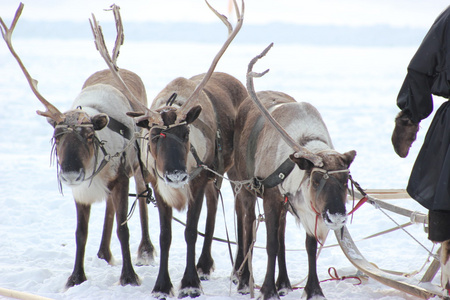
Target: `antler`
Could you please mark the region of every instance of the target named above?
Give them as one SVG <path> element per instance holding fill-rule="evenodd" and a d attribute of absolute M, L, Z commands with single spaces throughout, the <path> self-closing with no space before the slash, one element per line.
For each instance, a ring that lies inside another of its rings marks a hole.
<path fill-rule="evenodd" d="M 267 47 L 266 47 L 262 53 L 251 60 L 248 66 L 247 75 L 247 89 L 250 96 L 253 101 L 261 112 L 265 117 L 281 135 L 281 136 L 288 145 L 296 151 L 295 156 L 298 157 L 303 157 L 311 161 L 315 166 L 319 167 L 323 166 L 322 159 L 304 147 L 300 146 L 284 129 L 271 115 L 258 98 L 255 92 L 253 81 L 253 77 L 261 77 L 265 75 L 270 69 L 265 70 L 264 72 L 258 73 L 252 71 L 254 65 L 258 60 L 266 55 L 273 45 L 272 43 Z"/>
<path fill-rule="evenodd" d="M 214 58 L 208 70 L 202 80 L 197 86 L 194 91 L 191 95 L 182 106 L 178 112 L 177 121 L 180 122 L 186 118 L 186 113 L 188 112 L 192 102 L 196 99 L 210 78 L 215 69 L 216 65 L 228 47 L 242 27 L 244 18 L 244 0 L 241 0 L 242 3 L 240 11 L 239 10 L 236 0 L 233 0 L 234 5 L 237 19 L 237 22 L 235 28 L 231 25 L 226 16 L 222 15 L 216 10 L 211 6 L 207 0 L 204 0 L 208 6 L 219 18 L 225 25 L 228 29 L 228 37 L 219 51 Z"/>
<path fill-rule="evenodd" d="M 32 78 L 14 49 L 11 40 L 12 34 L 23 10 L 24 4 L 20 3 L 10 27 L 9 29 L 4 22 L 0 16 L 1 27 L 0 27 L 3 39 L 4 39 L 11 53 L 18 63 L 24 74 L 33 92 L 41 103 L 48 109 L 44 112 L 38 110 L 36 114 L 50 118 L 57 123 L 64 121 L 64 115 L 54 106 L 45 99 L 39 92 L 37 87 L 38 81 Z"/>
<path fill-rule="evenodd" d="M 92 13 L 92 20 L 90 19 L 91 28 L 95 39 L 95 44 L 98 51 L 105 61 L 118 83 L 120 83 L 131 96 L 130 100 L 134 106 L 141 108 L 141 112 L 134 112 L 130 114 L 133 116 L 143 116 L 139 118 L 149 120 L 149 124 L 155 124 L 162 125 L 163 123 L 160 115 L 150 110 L 138 100 L 128 87 L 120 75 L 118 66 L 117 65 L 117 58 L 119 54 L 119 50 L 124 40 L 123 27 L 120 12 L 120 7 L 114 4 L 110 8 L 113 12 L 116 24 L 116 28 L 117 34 L 112 56 L 109 55 L 105 42 L 101 27 Z"/>

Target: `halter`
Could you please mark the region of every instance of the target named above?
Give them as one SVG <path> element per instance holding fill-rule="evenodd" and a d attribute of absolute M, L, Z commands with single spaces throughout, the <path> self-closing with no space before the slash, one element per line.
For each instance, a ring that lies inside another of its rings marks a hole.
<path fill-rule="evenodd" d="M 323 174 L 316 192 L 315 202 L 317 202 L 319 195 L 322 191 L 328 179 L 332 178 L 336 181 L 339 181 L 333 176 L 331 175 L 336 174 L 345 173 L 349 174 L 351 170 L 347 169 L 337 170 L 333 170 L 331 171 L 316 167 L 314 167 L 311 172 L 310 177 L 310 182 L 312 175 L 316 172 L 321 173 Z M 321 246 L 323 246 L 323 245 L 318 238 L 317 233 L 318 224 L 318 220 L 321 215 L 315 207 L 312 201 L 310 201 L 310 205 L 312 210 L 315 214 L 316 215 L 315 220 L 315 225 L 314 234 L 316 239 Z"/>
<path fill-rule="evenodd" d="M 150 128 L 163 129 L 159 134 L 151 138 L 153 139 L 157 139 L 156 147 L 159 147 L 163 139 L 170 138 L 176 141 L 185 147 L 184 141 L 174 134 L 167 131 L 170 129 L 179 126 L 188 124 L 186 122 L 182 122 L 178 124 L 173 124 L 165 126 L 153 126 Z M 189 175 L 189 180 L 194 179 L 203 170 L 203 166 L 205 165 L 198 155 L 195 148 L 191 143 L 190 147 L 190 151 L 196 161 L 197 166 Z M 154 162 L 154 168 L 156 173 L 159 178 L 164 179 L 159 173 L 156 166 L 156 159 Z"/>
<path fill-rule="evenodd" d="M 126 151 L 131 144 L 135 142 L 136 138 L 135 135 L 131 135 L 127 131 L 128 127 L 127 127 L 118 121 L 110 117 L 109 118 L 110 122 L 108 124 L 108 128 L 122 136 L 124 138 L 129 140 L 129 141 L 122 151 L 118 151 L 118 152 L 112 155 L 108 154 L 104 146 L 106 142 L 98 138 L 96 134 L 93 135 L 94 151 L 94 157 L 95 157 L 93 173 L 82 181 L 87 181 L 89 180 L 91 184 L 94 177 L 102 171 L 102 170 L 112 158 L 119 157 L 122 153 Z M 60 128 L 63 131 L 53 136 L 53 139 L 68 133 L 75 133 L 76 137 L 87 147 L 86 141 L 76 129 L 77 128 L 93 128 L 93 124 L 79 124 L 73 125 L 61 124 L 55 125 L 55 129 Z M 97 166 L 99 148 L 103 154 L 103 159 L 99 165 Z"/>

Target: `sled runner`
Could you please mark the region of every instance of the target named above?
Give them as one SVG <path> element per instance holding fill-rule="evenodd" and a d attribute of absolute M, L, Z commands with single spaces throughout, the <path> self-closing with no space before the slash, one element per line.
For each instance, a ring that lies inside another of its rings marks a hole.
<path fill-rule="evenodd" d="M 431 283 L 432 279 L 434 278 L 440 267 L 439 261 L 435 258 L 420 281 L 400 275 L 395 272 L 391 272 L 382 270 L 375 265 L 366 260 L 357 247 L 352 238 L 346 226 L 344 226 L 342 231 L 337 229 L 335 233 L 336 238 L 342 250 L 350 262 L 360 271 L 366 275 L 388 286 L 423 299 L 428 299 L 437 296 L 443 299 L 450 299 L 445 293 L 442 288 Z M 385 209 L 404 216 L 410 217 L 412 222 L 428 224 L 428 216 L 425 214 L 411 211 L 383 201 L 377 198 L 390 199 L 400 199 L 409 198 L 408 194 L 403 190 L 367 190 L 366 192 L 372 195 L 365 195 L 368 199 L 367 202 L 379 208 Z M 355 191 L 355 197 L 363 197 L 363 195 Z M 376 194 L 378 198 L 372 197 Z"/>

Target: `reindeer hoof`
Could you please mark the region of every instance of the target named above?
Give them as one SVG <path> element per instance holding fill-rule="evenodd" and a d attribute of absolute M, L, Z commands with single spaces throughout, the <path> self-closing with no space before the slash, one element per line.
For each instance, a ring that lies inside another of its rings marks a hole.
<path fill-rule="evenodd" d="M 110 250 L 108 249 L 105 250 L 105 249 L 100 248 L 97 254 L 97 257 L 106 261 L 109 265 L 113 265 L 114 263 L 114 259 Z"/>
<path fill-rule="evenodd" d="M 202 281 L 209 281 L 210 279 L 210 274 L 206 274 L 201 271 L 203 270 L 199 270 L 198 272 L 199 278 Z"/>
<path fill-rule="evenodd" d="M 173 293 L 171 292 L 167 293 L 159 292 L 152 292 L 152 297 L 160 300 L 167 300 L 165 299 L 173 297 Z"/>
<path fill-rule="evenodd" d="M 138 250 L 138 254 L 136 264 L 138 266 L 144 266 L 153 265 L 155 256 L 156 255 L 155 250 L 152 244 L 148 241 L 149 242 L 141 242 L 139 247 Z"/>
<path fill-rule="evenodd" d="M 141 283 L 139 278 L 137 274 L 133 272 L 132 274 L 126 275 L 122 274 L 121 278 L 120 279 L 120 284 L 123 286 L 129 285 L 136 286 L 140 286 Z"/>
<path fill-rule="evenodd" d="M 293 291 L 293 290 L 289 281 L 286 283 L 278 283 L 276 284 L 278 292 L 278 293 L 280 296 L 284 296 Z"/>
<path fill-rule="evenodd" d="M 83 273 L 79 274 L 75 274 L 73 273 L 68 279 L 66 284 L 66 288 L 69 288 L 82 283 L 87 280 L 85 274 Z"/>
<path fill-rule="evenodd" d="M 281 296 L 285 296 L 291 292 L 292 290 L 292 288 L 283 288 L 278 290 L 278 294 Z"/>
<path fill-rule="evenodd" d="M 142 252 L 143 253 L 139 253 L 135 264 L 137 266 L 145 266 L 154 265 L 154 253 Z"/>
<path fill-rule="evenodd" d="M 180 299 L 188 297 L 194 298 L 198 297 L 202 294 L 202 290 L 200 288 L 188 287 L 180 290 L 178 297 Z"/>
<path fill-rule="evenodd" d="M 237 274 L 235 273 L 233 273 L 230 278 L 231 282 L 236 285 L 239 283 L 239 279 Z"/>
<path fill-rule="evenodd" d="M 247 285 L 239 285 L 238 287 L 238 291 L 237 289 L 238 293 L 239 293 L 243 295 L 244 295 L 250 294 L 250 287 Z"/>
<path fill-rule="evenodd" d="M 310 298 L 307 298 L 307 300 L 326 300 L 326 298 L 322 295 L 315 295 Z"/>

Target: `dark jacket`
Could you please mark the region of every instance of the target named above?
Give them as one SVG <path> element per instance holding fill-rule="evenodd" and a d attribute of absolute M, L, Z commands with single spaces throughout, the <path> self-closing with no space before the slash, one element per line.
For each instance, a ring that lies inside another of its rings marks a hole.
<path fill-rule="evenodd" d="M 408 66 L 408 72 L 397 98 L 397 105 L 413 122 L 418 123 L 423 119 L 429 116 L 433 109 L 433 103 L 432 94 L 448 98 L 450 94 L 450 9 L 450 5 L 435 21 Z M 437 111 L 428 131 L 413 168 L 408 184 L 407 190 L 411 197 L 416 200 L 429 210 L 438 211 L 450 211 L 450 102 L 446 101 Z"/>

